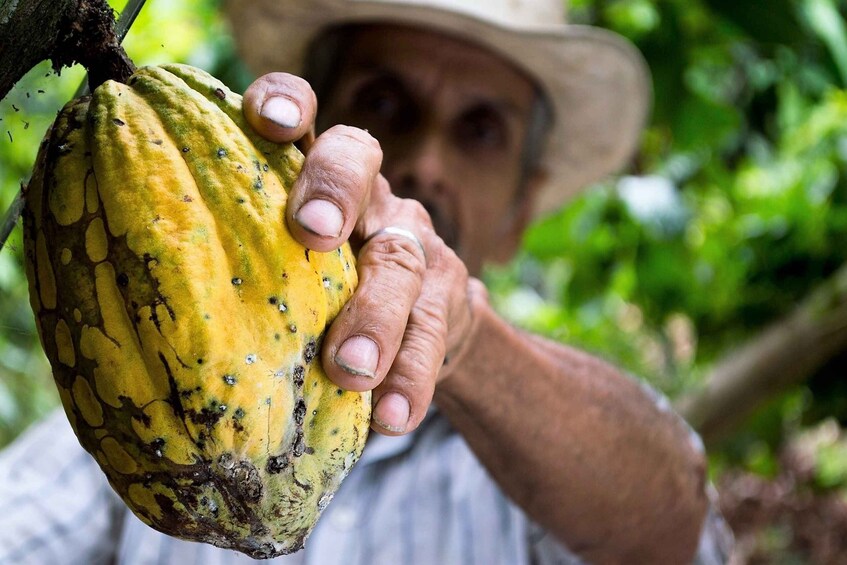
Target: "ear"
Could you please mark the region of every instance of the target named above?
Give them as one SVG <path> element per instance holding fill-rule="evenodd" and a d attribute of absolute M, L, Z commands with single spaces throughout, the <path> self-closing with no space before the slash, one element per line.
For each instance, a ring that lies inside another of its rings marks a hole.
<path fill-rule="evenodd" d="M 491 251 L 490 259 L 499 263 L 504 263 L 510 260 L 515 254 L 520 244 L 525 230 L 533 218 L 533 212 L 541 187 L 545 185 L 549 178 L 548 171 L 541 169 L 537 169 L 526 178 L 515 197 L 515 204 L 514 213 L 505 218 L 501 229 L 502 237 L 498 242 L 496 248 Z"/>

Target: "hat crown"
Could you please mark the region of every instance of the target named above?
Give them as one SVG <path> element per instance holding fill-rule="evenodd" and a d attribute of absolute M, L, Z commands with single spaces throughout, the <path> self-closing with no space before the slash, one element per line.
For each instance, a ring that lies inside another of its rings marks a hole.
<path fill-rule="evenodd" d="M 508 27 L 517 27 L 528 28 L 561 25 L 566 23 L 565 4 L 562 0 L 375 0 L 379 3 L 407 5 L 411 7 L 421 7 L 438 9 L 448 12 L 455 12 L 476 18 L 484 21 L 497 22 Z M 354 4 L 364 0 L 348 0 Z"/>

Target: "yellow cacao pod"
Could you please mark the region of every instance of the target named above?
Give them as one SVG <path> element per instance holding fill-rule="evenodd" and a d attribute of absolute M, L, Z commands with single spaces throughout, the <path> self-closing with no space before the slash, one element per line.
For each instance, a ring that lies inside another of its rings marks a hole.
<path fill-rule="evenodd" d="M 82 446 L 96 459 L 114 489 L 141 520 L 166 534 L 241 551 L 257 559 L 297 551 L 364 447 L 370 419 L 370 395 L 342 390 L 329 381 L 320 364 L 319 349 L 324 331 L 351 294 L 356 282 L 354 259 L 348 246 L 323 254 L 301 247 L 287 231 L 284 212 L 287 192 L 299 172 L 303 157 L 293 145 L 274 145 L 255 136 L 242 116 L 241 97 L 204 72 L 184 65 L 140 68 L 126 84 L 109 81 L 63 108 L 42 146 L 26 196 L 24 235 L 31 304 L 66 414 Z"/>

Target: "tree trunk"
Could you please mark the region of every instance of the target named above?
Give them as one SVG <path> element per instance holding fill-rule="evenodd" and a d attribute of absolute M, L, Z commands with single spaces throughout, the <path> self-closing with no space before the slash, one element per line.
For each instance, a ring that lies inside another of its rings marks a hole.
<path fill-rule="evenodd" d="M 114 30 L 114 13 L 105 0 L 0 0 L 0 82 L 0 99 L 4 98 L 18 80 L 41 61 L 51 59 L 55 69 L 81 62 L 88 70 L 91 83 L 96 86 L 108 78 L 125 80 L 132 71 L 132 65 L 120 46 Z"/>
<path fill-rule="evenodd" d="M 712 444 L 724 437 L 764 402 L 788 388 L 805 380 L 828 361 L 847 348 L 847 263 L 801 303 L 795 311 L 754 338 L 715 367 L 701 390 L 682 396 L 676 403 L 677 409 L 702 436 L 706 444 Z"/>

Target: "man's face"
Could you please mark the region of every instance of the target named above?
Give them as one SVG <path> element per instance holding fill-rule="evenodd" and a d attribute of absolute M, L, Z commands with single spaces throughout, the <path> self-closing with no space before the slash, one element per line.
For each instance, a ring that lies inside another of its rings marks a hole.
<path fill-rule="evenodd" d="M 320 119 L 322 124 L 342 123 L 367 129 L 380 143 L 384 153 L 383 172 L 396 195 L 420 200 L 430 212 L 437 232 L 463 259 L 472 275 L 478 273 L 485 259 L 503 260 L 512 254 L 527 219 L 532 195 L 520 193 L 533 183 L 521 177 L 521 157 L 535 95 L 532 83 L 515 68 L 486 50 L 439 34 L 404 28 L 373 26 L 356 33 L 350 47 L 343 47 L 345 60 L 332 92 L 321 102 Z"/>

